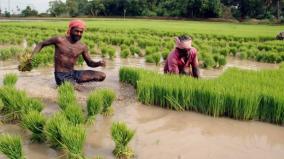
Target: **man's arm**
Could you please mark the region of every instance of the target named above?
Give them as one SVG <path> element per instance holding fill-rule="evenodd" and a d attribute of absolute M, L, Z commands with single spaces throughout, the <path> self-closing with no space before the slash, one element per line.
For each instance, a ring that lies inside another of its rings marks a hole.
<path fill-rule="evenodd" d="M 41 42 L 37 44 L 32 53 L 32 55 L 33 55 L 41 51 L 41 49 L 45 47 L 45 46 L 54 45 L 59 42 L 59 37 L 54 37 L 52 38 L 51 38 L 47 40 Z"/>
<path fill-rule="evenodd" d="M 92 60 L 89 53 L 88 54 L 88 49 L 86 45 L 84 48 L 84 50 L 82 54 L 84 59 L 89 67 L 94 67 L 105 66 L 105 62 L 104 61 L 100 61 L 96 62 Z"/>
<path fill-rule="evenodd" d="M 197 53 L 192 64 L 192 74 L 194 78 L 199 78 L 200 76 L 199 65 Z"/>

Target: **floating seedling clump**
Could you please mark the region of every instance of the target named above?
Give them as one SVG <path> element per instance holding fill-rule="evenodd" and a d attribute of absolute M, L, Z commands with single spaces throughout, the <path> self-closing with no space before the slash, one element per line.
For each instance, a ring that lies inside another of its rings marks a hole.
<path fill-rule="evenodd" d="M 134 157 L 134 153 L 132 149 L 128 146 L 129 143 L 133 137 L 135 133 L 135 131 L 128 128 L 126 124 L 122 122 L 116 122 L 112 124 L 111 131 L 112 138 L 115 143 L 115 149 L 113 150 L 113 154 L 118 158 L 124 159 L 128 159 Z"/>
<path fill-rule="evenodd" d="M 0 137 L 0 152 L 6 156 L 7 158 L 12 159 L 25 159 L 22 148 L 22 142 L 20 137 L 18 136 L 14 136 L 7 134 L 1 134 Z"/>

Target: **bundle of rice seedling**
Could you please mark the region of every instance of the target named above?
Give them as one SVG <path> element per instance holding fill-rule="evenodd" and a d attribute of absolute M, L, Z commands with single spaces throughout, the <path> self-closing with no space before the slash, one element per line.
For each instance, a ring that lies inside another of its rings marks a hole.
<path fill-rule="evenodd" d="M 118 158 L 122 158 L 126 159 L 130 158 L 134 156 L 134 154 L 133 150 L 129 147 L 128 148 L 128 143 L 130 142 L 133 137 L 135 133 L 135 131 L 128 128 L 125 123 L 121 122 L 116 122 L 112 124 L 111 131 L 112 138 L 115 143 L 115 148 L 113 152 L 114 155 Z"/>
<path fill-rule="evenodd" d="M 23 159 L 25 158 L 23 153 L 22 146 L 22 142 L 20 137 L 18 136 L 14 136 L 7 134 L 1 134 L 0 137 L 0 152 L 6 156 L 7 158 L 12 159 Z"/>
<path fill-rule="evenodd" d="M 101 113 L 102 107 L 103 109 L 103 102 L 102 95 L 95 91 L 92 91 L 87 100 L 87 107 L 88 115 L 89 117 L 94 116 L 95 116 L 100 113 Z"/>
<path fill-rule="evenodd" d="M 18 59 L 20 64 L 19 63 L 18 70 L 23 72 L 26 71 L 31 71 L 32 69 L 32 54 L 30 50 L 26 49 L 24 53 L 20 55 Z"/>
<path fill-rule="evenodd" d="M 83 150 L 84 144 L 86 137 L 86 128 L 85 130 L 84 126 L 80 125 L 75 126 L 66 124 L 62 124 L 60 127 L 60 131 L 62 142 L 62 146 L 63 150 L 67 153 L 69 159 L 84 159 Z"/>
<path fill-rule="evenodd" d="M 121 59 L 122 58 L 126 58 L 130 55 L 130 51 L 127 49 L 123 50 L 122 50 L 120 54 Z"/>
<path fill-rule="evenodd" d="M 5 74 L 4 77 L 3 81 L 3 85 L 8 86 L 15 86 L 16 83 L 18 79 L 18 76 L 17 75 L 13 73 L 8 73 L 10 74 Z"/>
<path fill-rule="evenodd" d="M 37 111 L 31 111 L 26 114 L 23 115 L 21 124 L 22 124 L 23 127 L 29 129 L 32 133 L 32 135 L 31 140 L 33 141 L 40 142 L 44 142 L 45 137 L 43 132 L 44 126 L 46 122 L 46 120 L 44 116 L 40 113 Z"/>
<path fill-rule="evenodd" d="M 0 113 L 1 113 L 4 107 L 4 104 L 1 98 L 0 99 Z"/>
<path fill-rule="evenodd" d="M 70 104 L 72 105 L 68 105 L 63 111 L 63 112 L 68 120 L 75 125 L 81 124 L 85 121 L 83 112 L 80 106 L 81 105 Z"/>
<path fill-rule="evenodd" d="M 62 144 L 62 138 L 60 129 L 61 125 L 70 125 L 64 114 L 60 113 L 57 113 L 47 120 L 47 121 L 44 128 L 44 133 L 46 137 L 47 141 L 52 147 L 57 148 L 61 148 Z"/>
<path fill-rule="evenodd" d="M 116 96 L 115 92 L 113 90 L 107 89 L 102 89 L 97 91 L 99 92 L 97 93 L 101 94 L 103 103 L 102 114 L 106 116 L 112 115 L 113 114 L 113 110 L 111 106 Z"/>
<path fill-rule="evenodd" d="M 68 105 L 76 104 L 76 99 L 75 95 L 74 86 L 69 82 L 64 82 L 58 89 L 58 104 L 63 111 Z"/>

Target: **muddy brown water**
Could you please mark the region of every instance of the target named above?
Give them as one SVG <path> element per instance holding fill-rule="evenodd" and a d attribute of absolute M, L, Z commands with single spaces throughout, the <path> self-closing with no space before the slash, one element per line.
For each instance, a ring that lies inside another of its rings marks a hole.
<path fill-rule="evenodd" d="M 192 112 L 178 112 L 161 108 L 156 106 L 150 106 L 144 105 L 137 101 L 134 88 L 132 86 L 125 84 L 119 82 L 118 73 L 120 66 L 126 66 L 141 67 L 162 73 L 162 65 L 158 66 L 146 64 L 142 58 L 121 59 L 117 58 L 113 61 L 107 61 L 107 67 L 95 69 L 106 73 L 107 77 L 104 82 L 96 83 L 87 83 L 83 85 L 84 91 L 80 92 L 76 92 L 78 100 L 85 106 L 87 96 L 91 91 L 101 87 L 106 87 L 114 89 L 117 94 L 117 98 L 113 105 L 115 112 L 113 116 L 109 117 L 98 116 L 94 125 L 89 127 L 84 151 L 86 156 L 92 158 L 98 155 L 102 156 L 107 159 L 113 158 L 112 151 L 114 148 L 114 144 L 111 139 L 110 130 L 112 121 L 125 121 L 130 128 L 135 129 L 136 133 L 130 145 L 134 150 L 136 155 L 135 158 L 144 159 L 186 159 L 190 158 L 197 159 L 237 159 L 241 158 L 272 159 L 282 159 L 284 155 L 284 127 L 262 122 L 252 121 L 241 121 L 225 118 L 216 118 Z M 29 72 L 17 72 L 17 62 L 10 60 L 11 61 L 0 62 L 0 81 L 2 81 L 4 74 L 13 72 L 19 75 L 19 79 L 17 83 L 17 87 L 26 91 L 30 96 L 42 98 L 46 105 L 43 113 L 48 116 L 59 110 L 55 100 L 57 95 L 52 66 L 43 68 L 39 68 Z M 61 153 L 50 148 L 45 144 L 37 144 L 29 142 L 29 133 L 23 129 L 18 125 L 7 124 L 0 127 L 0 133 L 4 132 L 21 135 L 23 139 L 25 156 L 29 159 L 46 159 L 63 158 Z M 201 70 L 202 78 L 213 78 L 221 75 L 224 70 L 230 67 L 238 67 L 255 70 L 264 69 L 279 68 L 274 64 L 266 64 L 248 61 L 243 61 L 233 58 L 229 58 L 228 63 L 223 69 L 217 70 Z M 78 69 L 90 69 L 84 66 Z M 0 159 L 5 158 L 0 155 Z"/>

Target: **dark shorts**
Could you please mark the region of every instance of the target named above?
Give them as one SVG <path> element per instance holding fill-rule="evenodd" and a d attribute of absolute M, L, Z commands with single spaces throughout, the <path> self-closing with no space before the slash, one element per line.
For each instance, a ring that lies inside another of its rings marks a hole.
<path fill-rule="evenodd" d="M 80 79 L 83 72 L 84 71 L 78 70 L 73 70 L 75 71 L 65 72 L 54 72 L 56 84 L 59 85 L 60 85 L 65 81 L 67 81 L 73 83 L 73 84 L 78 83 L 78 82 Z"/>

